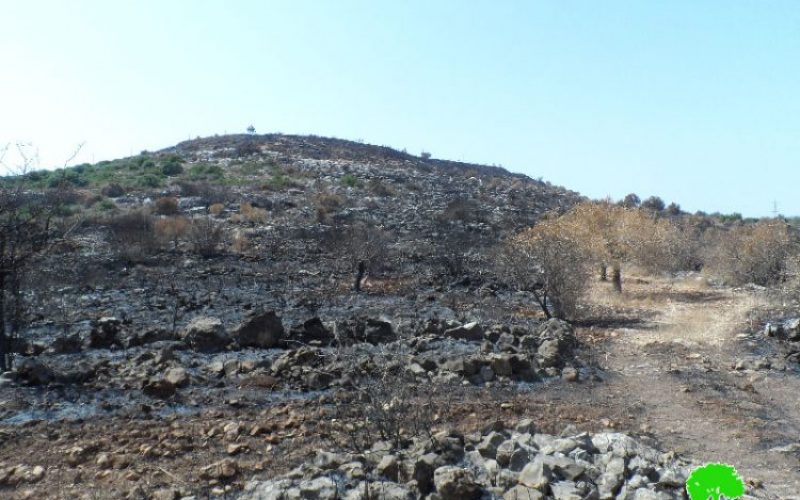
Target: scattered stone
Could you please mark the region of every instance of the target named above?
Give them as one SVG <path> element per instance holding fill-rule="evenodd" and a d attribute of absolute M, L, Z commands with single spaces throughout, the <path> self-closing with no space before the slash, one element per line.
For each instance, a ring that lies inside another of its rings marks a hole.
<path fill-rule="evenodd" d="M 210 317 L 199 317 L 192 320 L 180 334 L 180 338 L 192 349 L 202 352 L 217 352 L 225 349 L 230 342 L 230 339 L 224 330 L 223 324 L 218 318 Z"/>
<path fill-rule="evenodd" d="M 232 337 L 243 347 L 270 348 L 278 347 L 285 333 L 281 318 L 277 316 L 276 312 L 272 310 L 266 311 L 258 311 L 250 314 L 241 324 L 236 327 L 232 333 Z"/>

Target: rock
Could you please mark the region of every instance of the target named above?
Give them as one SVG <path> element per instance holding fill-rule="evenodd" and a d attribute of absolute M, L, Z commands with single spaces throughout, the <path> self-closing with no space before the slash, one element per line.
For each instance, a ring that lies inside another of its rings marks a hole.
<path fill-rule="evenodd" d="M 615 498 L 623 482 L 622 476 L 612 473 L 603 473 L 595 482 L 598 488 L 598 492 L 600 500 L 606 500 Z"/>
<path fill-rule="evenodd" d="M 518 472 L 522 471 L 525 466 L 529 463 L 533 454 L 529 449 L 520 447 L 514 451 L 509 458 L 507 468 L 512 471 Z"/>
<path fill-rule="evenodd" d="M 484 457 L 494 459 L 496 455 L 498 446 L 499 446 L 507 439 L 504 435 L 497 432 L 490 432 L 475 449 Z"/>
<path fill-rule="evenodd" d="M 15 367 L 15 376 L 31 385 L 45 385 L 54 381 L 56 377 L 55 372 L 48 366 L 36 359 L 32 358 L 25 358 Z"/>
<path fill-rule="evenodd" d="M 541 455 L 535 458 L 534 461 L 525 466 L 520 473 L 519 478 L 519 482 L 521 485 L 543 491 L 549 484 L 553 474 L 549 464 L 544 461 Z"/>
<path fill-rule="evenodd" d="M 543 368 L 556 367 L 562 363 L 562 355 L 561 342 L 556 339 L 551 339 L 542 341 L 537 351 L 538 361 Z"/>
<path fill-rule="evenodd" d="M 113 346 L 123 347 L 120 336 L 121 326 L 122 322 L 118 319 L 114 317 L 103 317 L 94 322 L 90 331 L 88 344 L 90 348 L 109 348 Z"/>
<path fill-rule="evenodd" d="M 788 320 L 784 322 L 781 329 L 787 340 L 794 341 L 800 340 L 800 318 L 793 318 L 795 319 Z"/>
<path fill-rule="evenodd" d="M 182 387 L 188 384 L 189 380 L 189 376 L 186 369 L 182 367 L 177 367 L 175 368 L 171 368 L 166 371 L 164 375 L 164 380 L 169 383 L 177 387 Z"/>
<path fill-rule="evenodd" d="M 511 439 L 505 441 L 498 445 L 496 449 L 495 458 L 500 465 L 504 467 L 508 467 L 511 457 L 516 450 L 519 446 L 518 441 Z"/>
<path fill-rule="evenodd" d="M 434 475 L 434 484 L 437 491 L 442 500 L 462 500 L 479 499 L 482 495 L 481 489 L 475 481 L 473 473 L 469 470 L 454 466 L 443 466 L 435 470 Z"/>
<path fill-rule="evenodd" d="M 74 334 L 72 335 L 60 336 L 55 339 L 50 347 L 50 351 L 54 354 L 73 354 L 81 352 L 82 348 L 82 343 L 79 335 Z"/>
<path fill-rule="evenodd" d="M 484 329 L 476 322 L 472 322 L 445 330 L 442 334 L 446 337 L 455 339 L 478 342 L 482 341 L 484 336 Z"/>
<path fill-rule="evenodd" d="M 221 320 L 213 317 L 197 317 L 191 321 L 181 333 L 180 338 L 192 349 L 203 352 L 217 352 L 225 349 L 230 342 L 230 339 L 224 330 Z"/>
<path fill-rule="evenodd" d="M 395 340 L 396 337 L 391 324 L 386 321 L 375 319 L 367 319 L 364 329 L 364 341 L 374 345 L 385 343 Z"/>
<path fill-rule="evenodd" d="M 339 499 L 337 484 L 331 479 L 327 477 L 318 477 L 318 478 L 300 482 L 299 486 L 301 498 L 319 500 L 335 500 Z"/>
<path fill-rule="evenodd" d="M 398 481 L 399 473 L 399 462 L 397 457 L 393 455 L 386 455 L 381 458 L 375 469 L 378 474 L 386 478 L 396 482 Z"/>
<path fill-rule="evenodd" d="M 531 433 L 531 434 L 535 432 L 535 428 L 533 420 L 529 418 L 524 418 L 517 422 L 514 428 L 517 432 L 522 434 L 527 433 Z"/>
<path fill-rule="evenodd" d="M 329 346 L 335 342 L 335 335 L 330 330 L 329 331 L 318 317 L 314 317 L 300 324 L 294 326 L 290 329 L 288 337 L 283 340 L 283 345 L 290 348 L 305 344 L 312 344 L 324 346 Z"/>
<path fill-rule="evenodd" d="M 506 492 L 503 496 L 503 500 L 539 500 L 543 498 L 543 494 L 538 490 L 521 484 L 516 486 L 515 486 Z"/>
<path fill-rule="evenodd" d="M 572 349 L 577 343 L 577 338 L 571 325 L 564 321 L 556 319 L 550 319 L 539 326 L 536 331 L 540 342 L 537 351 L 537 356 L 540 364 L 543 368 L 562 366 L 564 359 L 571 354 Z"/>
<path fill-rule="evenodd" d="M 232 336 L 242 347 L 274 348 L 279 346 L 284 336 L 284 328 L 281 320 L 273 310 L 261 311 L 250 314 L 238 327 L 234 329 Z"/>
<path fill-rule="evenodd" d="M 562 371 L 562 378 L 566 381 L 573 382 L 577 382 L 579 379 L 579 374 L 578 370 L 573 367 L 565 367 Z"/>
<path fill-rule="evenodd" d="M 175 341 L 179 338 L 175 332 L 162 328 L 155 327 L 140 333 L 134 333 L 127 338 L 127 347 L 134 347 L 146 345 L 158 342 Z"/>
<path fill-rule="evenodd" d="M 581 495 L 576 485 L 573 481 L 561 481 L 550 484 L 551 494 L 555 500 L 583 500 L 584 496 Z"/>
<path fill-rule="evenodd" d="M 417 484 L 417 487 L 421 494 L 425 495 L 433 491 L 435 487 L 434 480 L 434 471 L 441 465 L 439 456 L 433 453 L 428 453 L 416 459 L 413 464 L 411 472 L 411 476 Z"/>
<path fill-rule="evenodd" d="M 396 340 L 396 335 L 390 322 L 379 319 L 368 318 L 366 319 L 359 319 L 337 322 L 335 326 L 335 333 L 337 341 L 340 345 L 346 346 L 364 342 L 377 345 L 389 342 Z"/>
<path fill-rule="evenodd" d="M 238 473 L 238 465 L 234 460 L 226 458 L 220 461 L 201 468 L 200 471 L 200 478 L 208 480 L 210 479 L 223 480 L 235 477 Z"/>
<path fill-rule="evenodd" d="M 488 360 L 493 371 L 496 375 L 510 377 L 513 373 L 512 366 L 509 354 L 490 354 L 489 358 Z"/>
<path fill-rule="evenodd" d="M 287 492 L 293 487 L 293 481 L 286 479 L 281 480 L 259 481 L 248 481 L 245 485 L 243 493 L 239 498 L 241 500 L 283 500 L 288 497 Z"/>
<path fill-rule="evenodd" d="M 170 382 L 164 379 L 150 379 L 144 383 L 142 389 L 145 394 L 151 397 L 161 399 L 167 399 L 173 396 L 176 392 L 176 386 Z"/>
<path fill-rule="evenodd" d="M 335 469 L 350 461 L 350 456 L 319 450 L 314 460 L 314 465 L 323 470 L 328 470 Z"/>
<path fill-rule="evenodd" d="M 355 489 L 351 490 L 344 496 L 344 500 L 371 500 L 375 499 L 386 500 L 412 500 L 416 497 L 404 486 L 389 482 L 372 482 L 368 483 L 368 489 L 366 484 L 362 482 Z"/>

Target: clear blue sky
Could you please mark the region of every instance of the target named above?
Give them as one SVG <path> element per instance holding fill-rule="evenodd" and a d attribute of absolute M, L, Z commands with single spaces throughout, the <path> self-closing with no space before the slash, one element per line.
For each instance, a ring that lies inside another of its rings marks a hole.
<path fill-rule="evenodd" d="M 0 143 L 28 141 L 39 147 L 42 167 L 62 163 L 76 144 L 86 142 L 78 162 L 115 158 L 168 146 L 190 137 L 243 131 L 251 122 L 259 132 L 310 133 L 384 144 L 416 153 L 425 148 L 435 157 L 494 164 L 567 186 L 593 197 L 656 194 L 687 209 L 769 215 L 775 200 L 782 214 L 800 213 L 800 1 L 431 1 L 118 1 L 2 0 L 0 24 Z"/>

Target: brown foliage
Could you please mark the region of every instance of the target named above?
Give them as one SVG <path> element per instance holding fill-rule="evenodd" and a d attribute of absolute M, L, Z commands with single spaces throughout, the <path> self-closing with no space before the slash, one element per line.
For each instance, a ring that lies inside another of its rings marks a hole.
<path fill-rule="evenodd" d="M 161 197 L 155 201 L 154 205 L 156 213 L 160 215 L 174 215 L 179 213 L 179 208 L 177 199 L 173 197 Z"/>
<path fill-rule="evenodd" d="M 154 235 L 154 224 L 153 217 L 146 211 L 141 209 L 126 212 L 109 217 L 105 222 L 108 232 L 108 240 L 115 252 L 123 259 L 130 263 L 137 262 L 153 254 L 158 248 L 158 242 Z"/>
<path fill-rule="evenodd" d="M 789 258 L 796 253 L 796 242 L 789 230 L 789 226 L 782 220 L 770 219 L 757 222 L 759 223 L 735 226 L 727 230 L 717 229 L 709 233 L 706 245 L 706 269 L 731 284 L 738 285 L 749 283 L 765 286 L 777 283 L 786 278 Z"/>
<path fill-rule="evenodd" d="M 498 272 L 508 283 L 519 290 L 531 292 L 547 317 L 572 318 L 576 317 L 578 302 L 587 289 L 587 282 L 590 274 L 588 253 L 585 249 L 565 227 L 562 219 L 552 219 L 544 221 L 512 238 L 501 247 L 496 256 L 496 264 Z"/>
<path fill-rule="evenodd" d="M 164 218 L 156 220 L 154 224 L 155 232 L 159 239 L 165 242 L 169 242 L 173 243 L 174 248 L 177 249 L 181 238 L 183 238 L 187 233 L 190 225 L 189 220 L 184 217 L 172 217 L 170 218 Z"/>

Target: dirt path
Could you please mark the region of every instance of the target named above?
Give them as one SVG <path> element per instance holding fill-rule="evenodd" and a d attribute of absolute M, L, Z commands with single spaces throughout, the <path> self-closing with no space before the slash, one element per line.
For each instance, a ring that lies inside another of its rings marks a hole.
<path fill-rule="evenodd" d="M 590 401 L 628 415 L 631 424 L 651 433 L 666 446 L 702 462 L 719 461 L 734 464 L 745 478 L 763 483 L 764 491 L 772 498 L 799 498 L 800 464 L 796 455 L 771 451 L 775 447 L 800 442 L 800 375 L 778 370 L 738 371 L 732 369 L 737 360 L 763 348 L 764 340 L 755 335 L 745 335 L 754 327 L 753 312 L 768 305 L 757 292 L 706 289 L 695 280 L 673 283 L 650 282 L 631 285 L 622 298 L 596 293 L 596 304 L 620 310 L 621 305 L 638 317 L 648 317 L 646 321 L 620 320 L 618 325 L 602 329 L 588 329 L 582 333 L 595 340 L 597 362 L 605 371 L 605 380 L 598 384 L 587 383 Z"/>

